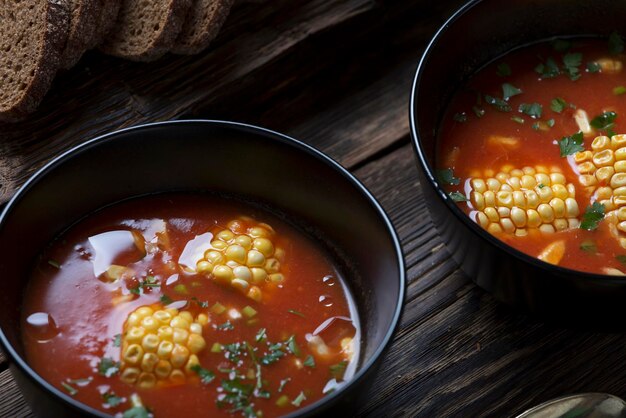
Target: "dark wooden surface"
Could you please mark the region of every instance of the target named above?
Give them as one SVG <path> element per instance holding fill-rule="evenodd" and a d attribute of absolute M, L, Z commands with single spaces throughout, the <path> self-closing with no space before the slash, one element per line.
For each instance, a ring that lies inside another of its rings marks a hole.
<path fill-rule="evenodd" d="M 423 0 L 389 1 L 355 0 L 334 1 L 253 0 L 237 2 L 218 39 L 206 53 L 191 57 L 167 57 L 153 64 L 130 63 L 93 52 L 87 54 L 75 68 L 59 76 L 39 111 L 25 122 L 0 126 L 0 202 L 9 199 L 30 174 L 65 149 L 102 133 L 145 122 L 189 118 L 225 119 L 257 124 L 289 134 L 324 151 L 358 176 L 380 201 L 389 214 L 401 238 L 408 269 L 407 298 L 401 325 L 369 396 L 354 411 L 361 416 L 453 416 L 458 417 L 513 416 L 535 404 L 560 395 L 585 391 L 604 391 L 626 396 L 625 335 L 576 330 L 548 324 L 503 306 L 479 288 L 460 272 L 438 237 L 424 205 L 409 136 L 408 103 L 413 73 L 424 46 L 448 14 L 461 4 L 462 0 Z M 0 357 L 0 417 L 31 416 L 7 368 L 6 359 Z"/>

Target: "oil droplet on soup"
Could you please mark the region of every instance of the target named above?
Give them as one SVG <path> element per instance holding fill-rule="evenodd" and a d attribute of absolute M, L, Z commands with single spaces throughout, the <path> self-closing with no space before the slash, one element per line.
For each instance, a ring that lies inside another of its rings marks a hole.
<path fill-rule="evenodd" d="M 35 267 L 24 299 L 23 336 L 27 359 L 38 374 L 79 401 L 111 414 L 122 414 L 129 410 L 154 412 L 155 418 L 216 416 L 223 417 L 260 415 L 269 417 L 287 414 L 307 405 L 345 384 L 355 373 L 358 363 L 361 337 L 357 311 L 349 291 L 327 250 L 288 224 L 259 209 L 234 201 L 205 196 L 164 195 L 136 199 L 106 208 L 82 220 L 49 246 L 42 254 L 40 264 Z"/>

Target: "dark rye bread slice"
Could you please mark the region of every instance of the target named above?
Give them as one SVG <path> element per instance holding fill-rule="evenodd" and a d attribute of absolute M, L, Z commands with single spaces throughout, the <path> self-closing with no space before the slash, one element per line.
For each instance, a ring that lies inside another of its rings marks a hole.
<path fill-rule="evenodd" d="M 66 45 L 61 58 L 61 68 L 68 69 L 72 67 L 76 64 L 87 49 L 96 29 L 96 24 L 99 10 L 98 9 L 99 4 L 97 0 L 68 0 L 70 8 L 70 29 Z"/>
<path fill-rule="evenodd" d="M 136 61 L 150 61 L 158 59 L 171 49 L 182 27 L 184 20 L 191 5 L 192 0 L 122 0 L 121 8 L 115 26 L 101 46 L 101 50 L 108 54 Z"/>
<path fill-rule="evenodd" d="M 48 90 L 60 64 L 60 55 L 66 43 L 69 29 L 69 9 L 66 0 L 0 0 L 0 120 L 11 121 L 22 119 L 29 113 L 34 111 Z"/>
<path fill-rule="evenodd" d="M 96 29 L 90 42 L 89 43 L 88 49 L 94 48 L 103 42 L 113 27 L 117 19 L 121 4 L 121 0 L 98 0 L 99 6 L 99 14 L 97 20 Z"/>
<path fill-rule="evenodd" d="M 233 3 L 233 0 L 195 0 L 183 26 L 183 28 L 174 45 L 171 52 L 178 54 L 196 54 L 208 47 L 210 43 L 217 35 L 228 14 Z"/>

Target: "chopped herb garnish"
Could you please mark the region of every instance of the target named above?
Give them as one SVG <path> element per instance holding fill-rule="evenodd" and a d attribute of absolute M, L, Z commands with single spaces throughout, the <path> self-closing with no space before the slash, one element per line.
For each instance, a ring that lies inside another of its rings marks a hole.
<path fill-rule="evenodd" d="M 348 364 L 347 361 L 342 361 L 338 363 L 329 367 L 330 372 L 333 377 L 338 381 L 343 380 L 343 377 Z"/>
<path fill-rule="evenodd" d="M 194 364 L 196 365 L 190 366 L 191 370 L 195 372 L 200 378 L 202 383 L 206 385 L 210 383 L 214 380 L 215 376 L 216 375 L 212 372 L 202 367 L 198 364 Z"/>
<path fill-rule="evenodd" d="M 548 119 L 550 120 L 546 121 L 547 126 L 551 128 L 554 127 L 555 123 L 555 120 L 553 119 Z"/>
<path fill-rule="evenodd" d="M 282 392 L 282 391 L 287 383 L 292 379 L 289 379 L 291 378 L 281 379 L 280 384 L 278 390 L 277 390 L 279 393 Z"/>
<path fill-rule="evenodd" d="M 441 182 L 450 185 L 459 185 L 460 183 L 460 179 L 454 176 L 453 170 L 450 168 L 446 168 L 448 169 L 441 169 L 436 171 L 437 179 Z"/>
<path fill-rule="evenodd" d="M 255 337 L 256 342 L 260 342 L 266 339 L 267 337 L 265 328 L 260 328 Z"/>
<path fill-rule="evenodd" d="M 525 120 L 521 117 L 517 116 L 513 116 L 512 115 L 511 120 L 519 124 L 524 124 L 525 122 Z"/>
<path fill-rule="evenodd" d="M 219 315 L 226 311 L 227 308 L 218 302 L 216 302 L 211 308 L 211 312 L 212 312 Z"/>
<path fill-rule="evenodd" d="M 88 378 L 70 379 L 66 380 L 71 384 L 74 384 L 80 387 L 82 387 L 87 385 L 94 379 L 91 377 L 86 377 Z"/>
<path fill-rule="evenodd" d="M 160 302 L 164 304 L 164 305 L 168 305 L 172 303 L 173 301 L 168 295 L 163 294 L 160 298 Z"/>
<path fill-rule="evenodd" d="M 605 112 L 591 120 L 590 124 L 593 128 L 606 131 L 610 136 L 612 133 L 612 129 L 615 124 L 615 119 L 617 118 L 617 114 L 613 111 Z"/>
<path fill-rule="evenodd" d="M 279 397 L 276 402 L 276 405 L 280 407 L 284 407 L 288 405 L 289 403 L 289 399 L 287 395 L 283 395 Z"/>
<path fill-rule="evenodd" d="M 622 53 L 624 50 L 624 42 L 621 37 L 617 32 L 612 32 L 609 37 L 608 42 L 608 49 L 611 54 L 616 55 Z"/>
<path fill-rule="evenodd" d="M 460 123 L 463 123 L 467 121 L 467 114 L 464 112 L 458 112 L 460 113 L 455 113 L 453 117 L 453 120 Z"/>
<path fill-rule="evenodd" d="M 116 347 L 120 347 L 121 345 L 121 334 L 116 334 L 113 338 L 113 346 Z"/>
<path fill-rule="evenodd" d="M 626 266 L 626 255 L 618 255 L 615 257 L 617 261 L 619 261 L 622 265 Z"/>
<path fill-rule="evenodd" d="M 539 183 L 537 187 L 541 189 L 545 187 L 546 187 L 543 183 Z"/>
<path fill-rule="evenodd" d="M 254 317 L 257 313 L 257 311 L 253 308 L 251 306 L 247 305 L 242 310 L 242 312 L 246 317 L 250 318 Z"/>
<path fill-rule="evenodd" d="M 219 330 L 233 330 L 234 328 L 234 327 L 230 321 L 228 319 L 225 323 L 218 325 L 217 325 L 216 329 Z"/>
<path fill-rule="evenodd" d="M 507 101 L 512 97 L 518 95 L 522 93 L 522 90 L 516 87 L 509 83 L 504 83 L 503 85 L 502 83 L 503 100 Z"/>
<path fill-rule="evenodd" d="M 483 117 L 485 113 L 485 110 L 476 106 L 473 106 L 472 109 L 476 116 L 479 118 Z"/>
<path fill-rule="evenodd" d="M 458 192 L 454 191 L 456 192 L 451 192 L 447 195 L 455 202 L 467 202 L 468 200 L 465 195 L 461 194 L 463 193 Z"/>
<path fill-rule="evenodd" d="M 207 308 L 209 305 L 210 304 L 206 301 L 201 301 L 197 298 L 195 297 L 190 298 L 201 308 Z"/>
<path fill-rule="evenodd" d="M 582 60 L 582 53 L 568 53 L 563 56 L 564 69 L 567 74 L 571 80 L 575 81 L 581 76 L 579 67 L 580 67 Z"/>
<path fill-rule="evenodd" d="M 528 103 L 523 103 L 519 105 L 518 111 L 527 115 L 534 119 L 538 119 L 541 118 L 542 112 L 542 105 L 538 103 L 534 103 L 526 104 Z"/>
<path fill-rule="evenodd" d="M 626 93 L 626 87 L 624 86 L 617 86 L 613 88 L 613 94 L 617 96 L 618 95 L 622 95 Z"/>
<path fill-rule="evenodd" d="M 605 206 L 595 201 L 592 205 L 587 207 L 583 216 L 582 221 L 579 228 L 591 231 L 597 229 L 600 221 L 604 218 L 605 210 Z"/>
<path fill-rule="evenodd" d="M 303 401 L 307 399 L 303 391 L 301 391 L 297 397 L 291 402 L 295 407 L 299 407 L 302 403 Z"/>
<path fill-rule="evenodd" d="M 239 357 L 241 356 L 242 352 L 242 344 L 238 342 L 234 342 L 236 343 L 227 344 L 222 346 L 225 351 L 226 351 L 227 355 L 227 357 L 231 362 L 236 363 L 239 361 Z"/>
<path fill-rule="evenodd" d="M 594 61 L 591 61 L 587 63 L 586 68 L 589 73 L 596 73 L 600 72 L 601 68 L 600 64 Z"/>
<path fill-rule="evenodd" d="M 534 71 L 541 75 L 541 79 L 555 78 L 560 74 L 560 70 L 557 64 L 552 58 L 548 58 L 545 64 L 541 63 L 535 67 Z"/>
<path fill-rule="evenodd" d="M 78 393 L 78 390 L 69 384 L 65 382 L 61 382 L 61 386 L 67 391 L 69 395 L 74 396 Z"/>
<path fill-rule="evenodd" d="M 107 392 L 102 395 L 102 396 L 104 403 L 109 407 L 116 407 L 120 405 L 120 404 L 124 402 L 124 398 L 117 396 L 115 393 L 111 392 Z"/>
<path fill-rule="evenodd" d="M 567 102 L 563 99 L 558 97 L 551 100 L 550 109 L 557 113 L 561 113 L 567 106 Z"/>
<path fill-rule="evenodd" d="M 553 41 L 552 42 L 552 46 L 555 51 L 560 52 L 565 52 L 571 48 L 572 44 L 570 41 L 561 39 L 557 39 Z"/>
<path fill-rule="evenodd" d="M 212 346 L 210 351 L 213 353 L 219 353 L 222 351 L 223 347 L 220 343 L 216 342 L 212 344 Z"/>
<path fill-rule="evenodd" d="M 564 157 L 575 154 L 577 152 L 584 151 L 584 147 L 582 146 L 583 140 L 583 136 L 582 132 L 579 132 L 570 136 L 566 136 L 557 141 L 560 149 L 560 156 Z"/>
<path fill-rule="evenodd" d="M 504 112 L 510 112 L 512 109 L 510 105 L 504 100 L 499 98 L 488 95 L 484 96 L 486 102 L 491 105 L 499 111 Z"/>
<path fill-rule="evenodd" d="M 290 352 L 296 356 L 296 357 L 300 357 L 301 355 L 301 351 L 295 340 L 295 335 L 291 335 L 285 342 Z"/>
<path fill-rule="evenodd" d="M 120 368 L 120 363 L 115 361 L 108 357 L 102 357 L 97 367 L 98 373 L 106 377 L 110 377 L 118 373 Z"/>
<path fill-rule="evenodd" d="M 304 318 L 305 316 L 304 314 L 298 311 L 292 309 L 288 309 L 287 312 Z"/>
<path fill-rule="evenodd" d="M 269 365 L 274 363 L 279 360 L 279 359 L 285 355 L 285 353 L 276 346 L 280 347 L 280 346 L 276 344 L 269 347 L 270 351 L 269 353 L 264 356 L 260 359 L 261 364 L 265 365 Z"/>
<path fill-rule="evenodd" d="M 540 126 L 538 122 L 535 122 L 534 124 L 533 122 L 532 129 L 537 131 L 538 130 L 540 129 Z"/>
<path fill-rule="evenodd" d="M 122 417 L 125 418 L 150 418 L 150 416 L 149 412 L 145 407 L 141 406 L 134 406 L 124 412 Z"/>
<path fill-rule="evenodd" d="M 597 247 L 594 241 L 586 240 L 588 241 L 583 241 L 580 245 L 580 249 L 588 253 L 596 253 L 597 251 Z"/>
<path fill-rule="evenodd" d="M 505 63 L 501 63 L 497 65 L 496 74 L 501 77 L 506 77 L 511 75 L 512 73 L 511 69 L 509 65 Z"/>
<path fill-rule="evenodd" d="M 49 261 L 48 259 L 48 264 L 52 266 L 57 269 L 60 269 L 61 267 L 61 266 L 57 261 L 50 259 Z"/>
<path fill-rule="evenodd" d="M 231 413 L 241 411 L 245 417 L 256 417 L 257 415 L 250 404 L 250 398 L 253 393 L 254 387 L 253 385 L 243 383 L 237 378 L 234 379 L 221 381 L 221 387 L 224 392 L 224 396 L 218 397 L 217 404 L 218 408 L 222 408 L 226 405 L 232 405 Z"/>
<path fill-rule="evenodd" d="M 313 356 L 309 354 L 303 363 L 304 366 L 314 368 L 315 366 L 315 361 Z"/>

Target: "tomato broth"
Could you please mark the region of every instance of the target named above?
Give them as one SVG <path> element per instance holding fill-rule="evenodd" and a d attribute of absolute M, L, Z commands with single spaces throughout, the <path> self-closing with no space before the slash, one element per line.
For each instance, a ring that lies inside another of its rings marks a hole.
<path fill-rule="evenodd" d="M 171 194 L 139 198 L 104 208 L 75 224 L 44 251 L 25 292 L 22 318 L 23 340 L 29 365 L 41 376 L 82 403 L 114 415 L 128 417 L 279 416 L 308 405 L 344 384 L 354 374 L 358 360 L 360 335 L 357 311 L 338 268 L 322 245 L 278 217 L 247 203 L 212 196 Z M 237 265 L 240 247 L 247 251 Z"/>
<path fill-rule="evenodd" d="M 620 188 L 626 166 L 621 162 L 625 137 L 616 134 L 626 133 L 624 118 L 626 114 L 626 73 L 623 69 L 623 40 L 614 33 L 609 40 L 583 39 L 555 40 L 522 48 L 509 53 L 478 71 L 452 99 L 440 127 L 437 160 L 438 176 L 452 198 L 466 214 L 502 241 L 530 255 L 558 265 L 587 272 L 621 275 L 626 271 L 625 209 L 621 209 L 624 190 Z"/>

